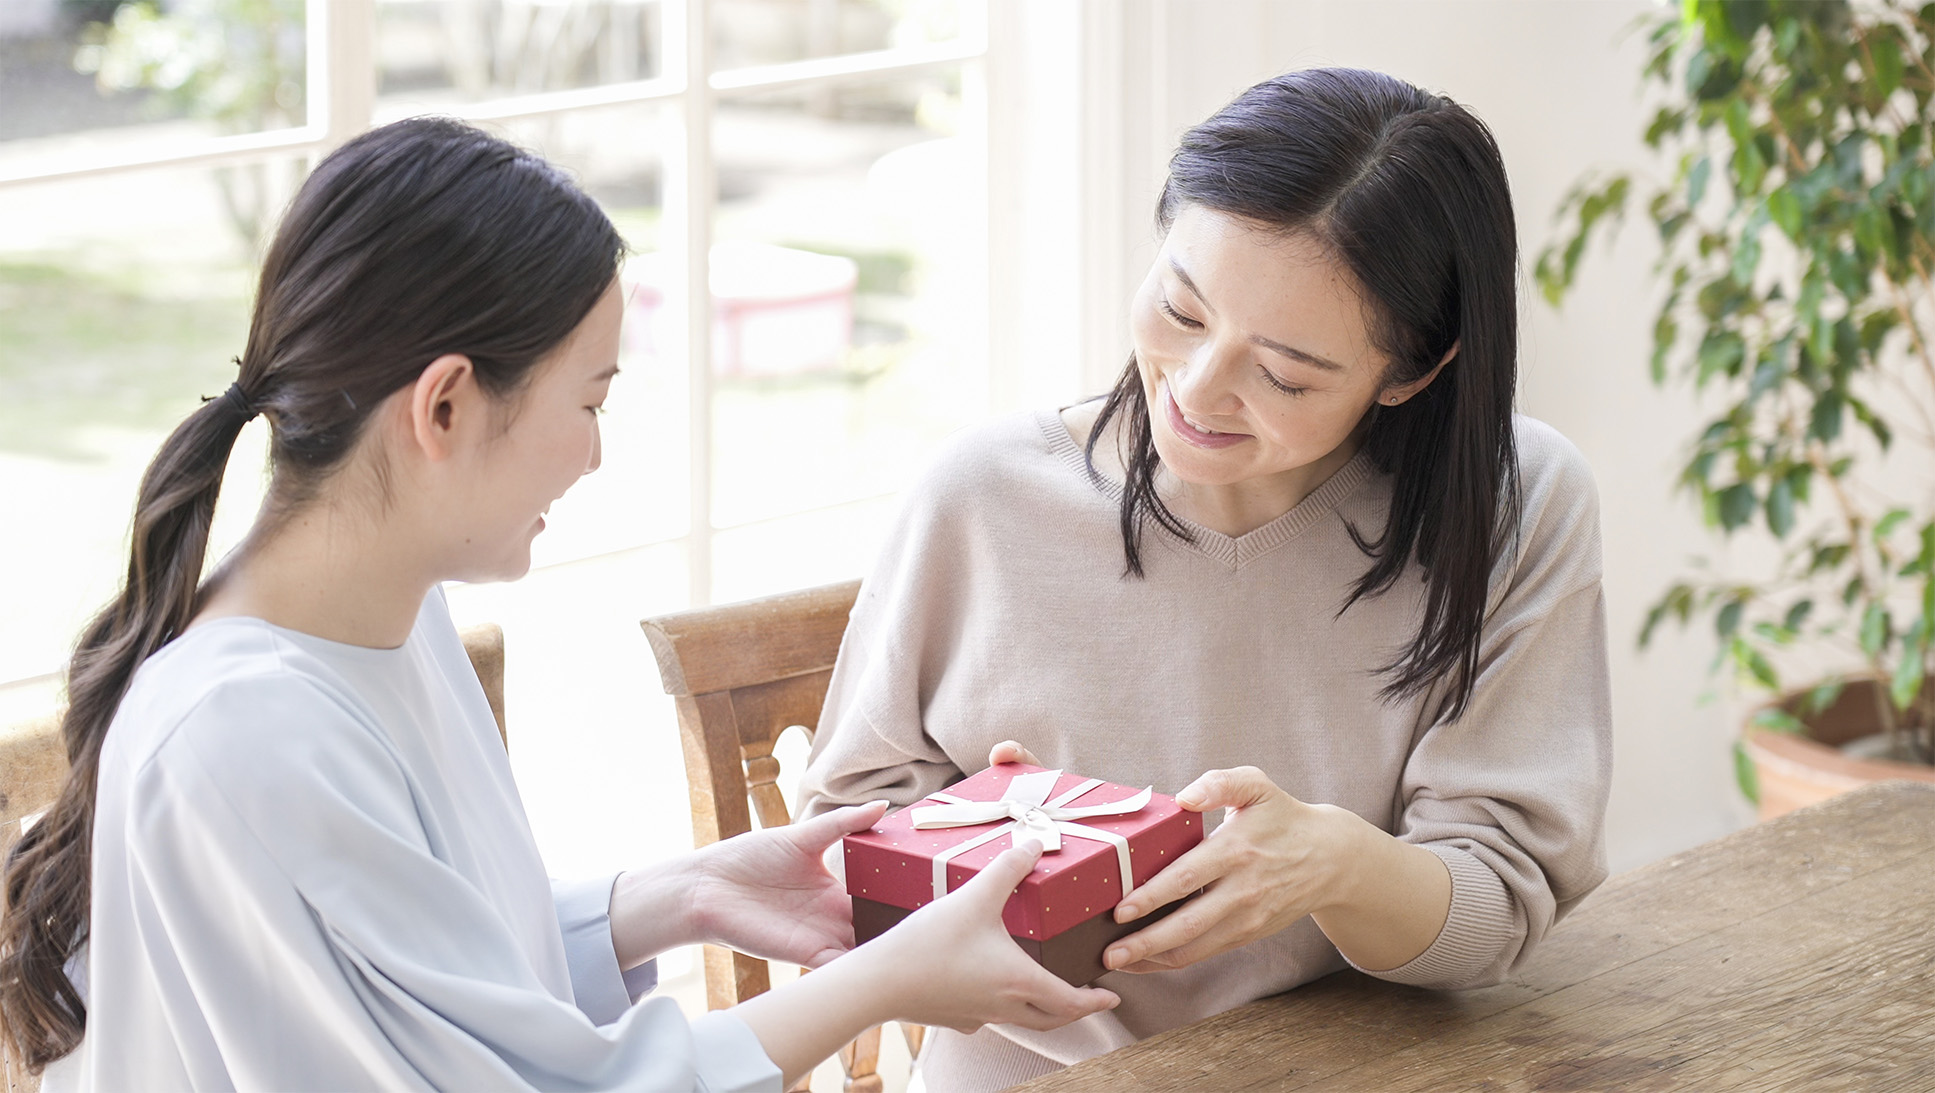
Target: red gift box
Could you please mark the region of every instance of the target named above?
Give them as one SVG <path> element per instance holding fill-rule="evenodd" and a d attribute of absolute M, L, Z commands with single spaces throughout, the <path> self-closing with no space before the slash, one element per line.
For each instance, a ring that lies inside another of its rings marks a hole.
<path fill-rule="evenodd" d="M 955 890 L 1021 837 L 1043 842 L 1045 854 L 1004 906 L 1003 924 L 1029 954 L 1071 983 L 1087 984 L 1105 972 L 1100 956 L 1110 942 L 1144 927 L 1171 908 L 1119 926 L 1110 914 L 1125 892 L 1144 883 L 1203 838 L 1202 817 L 1181 808 L 1172 797 L 1022 764 L 1001 764 L 887 816 L 871 830 L 844 838 L 846 887 L 853 900 L 857 941 L 867 941 L 937 896 L 937 884 Z"/>

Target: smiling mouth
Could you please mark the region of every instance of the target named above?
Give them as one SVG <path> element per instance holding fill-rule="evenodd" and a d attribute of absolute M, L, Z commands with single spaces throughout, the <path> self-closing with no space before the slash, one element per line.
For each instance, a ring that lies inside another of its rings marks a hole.
<path fill-rule="evenodd" d="M 1164 380 L 1160 388 L 1165 416 L 1172 432 L 1186 442 L 1198 447 L 1213 449 L 1225 448 L 1251 438 L 1248 433 L 1222 432 L 1201 427 L 1190 421 L 1181 411 Z"/>

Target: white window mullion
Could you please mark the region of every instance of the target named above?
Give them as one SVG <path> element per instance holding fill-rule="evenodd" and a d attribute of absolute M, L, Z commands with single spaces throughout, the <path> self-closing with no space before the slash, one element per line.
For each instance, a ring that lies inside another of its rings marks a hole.
<path fill-rule="evenodd" d="M 670 268 L 684 273 L 667 287 L 677 302 L 670 313 L 680 316 L 681 344 L 688 382 L 688 529 L 686 538 L 689 602 L 696 607 L 712 601 L 713 493 L 713 439 L 712 296 L 709 277 L 712 224 L 716 195 L 712 141 L 713 92 L 710 87 L 711 47 L 707 0 L 684 0 L 666 5 L 664 40 L 666 67 L 683 88 L 678 100 L 674 140 L 667 142 L 661 244 L 668 253 Z"/>
<path fill-rule="evenodd" d="M 977 55 L 961 63 L 961 126 L 958 136 L 980 151 L 983 168 L 970 189 L 970 207 L 961 213 L 973 220 L 967 236 L 984 240 L 972 255 L 960 256 L 970 267 L 964 279 L 974 296 L 961 302 L 968 313 L 978 317 L 964 332 L 966 359 L 979 368 L 984 384 L 982 396 L 990 410 L 1006 410 L 992 366 L 997 346 L 1010 346 L 1012 320 L 996 317 L 993 291 L 995 271 L 1023 258 L 1019 253 L 1010 253 L 1003 247 L 1016 242 L 1014 231 L 995 231 L 992 204 L 995 178 L 1010 179 L 1012 148 L 991 139 L 992 96 L 991 21 L 988 0 L 962 0 L 963 29 L 976 37 Z"/>
<path fill-rule="evenodd" d="M 376 95 L 375 32 L 375 0 L 307 0 L 307 100 L 310 127 L 320 126 L 325 153 L 368 129 L 374 116 Z"/>

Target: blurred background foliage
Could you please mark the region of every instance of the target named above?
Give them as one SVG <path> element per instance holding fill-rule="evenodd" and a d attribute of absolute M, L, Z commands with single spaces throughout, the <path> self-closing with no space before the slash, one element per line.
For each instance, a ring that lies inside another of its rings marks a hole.
<path fill-rule="evenodd" d="M 305 120 L 305 69 L 304 0 L 178 0 L 164 8 L 151 0 L 121 4 L 107 20 L 88 23 L 73 62 L 78 71 L 93 75 L 104 94 L 149 91 L 155 114 L 214 120 L 224 133 L 258 132 L 302 125 Z M 215 175 L 231 225 L 245 246 L 254 248 L 302 178 L 303 165 L 253 165 L 220 168 Z"/>

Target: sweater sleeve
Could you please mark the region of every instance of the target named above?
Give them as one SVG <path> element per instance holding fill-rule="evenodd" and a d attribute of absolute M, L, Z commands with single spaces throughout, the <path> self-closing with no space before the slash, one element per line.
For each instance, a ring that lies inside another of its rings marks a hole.
<path fill-rule="evenodd" d="M 500 915 L 478 890 L 433 853 L 406 775 L 374 734 L 322 693 L 273 681 L 227 685 L 214 692 L 138 774 L 128 822 L 129 884 L 143 891 L 140 957 L 190 994 L 220 1051 L 193 1083 L 270 1088 L 596 1088 L 654 1090 L 779 1089 L 780 1075 L 736 1016 L 719 1013 L 689 1024 L 670 999 L 647 1000 L 600 1027 L 581 1009 L 545 990 Z"/>
<path fill-rule="evenodd" d="M 1469 705 L 1457 721 L 1439 720 L 1425 728 L 1410 754 L 1399 790 L 1397 836 L 1433 851 L 1445 862 L 1453 882 L 1447 922 L 1432 945 L 1408 964 L 1374 974 L 1389 980 L 1444 989 L 1497 983 L 1533 948 L 1553 925 L 1606 877 L 1603 825 L 1611 769 L 1611 716 L 1596 493 L 1582 457 L 1558 435 L 1542 427 L 1520 440 L 1525 451 L 1524 507 L 1518 551 L 1507 563 L 1482 635 L 1478 673 Z"/>
<path fill-rule="evenodd" d="M 929 690 L 942 675 L 964 628 L 965 602 L 972 570 L 959 556 L 962 540 L 948 532 L 949 516 L 945 467 L 938 467 L 915 487 L 862 586 L 842 641 L 799 794 L 803 818 L 844 806 L 884 799 L 899 808 L 963 778 L 962 771 L 923 729 Z"/>

